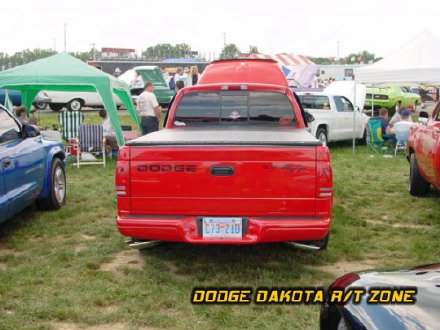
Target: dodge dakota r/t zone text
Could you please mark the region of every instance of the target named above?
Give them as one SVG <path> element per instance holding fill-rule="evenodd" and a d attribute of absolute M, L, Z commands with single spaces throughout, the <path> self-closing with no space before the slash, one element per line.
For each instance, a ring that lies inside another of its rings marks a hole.
<path fill-rule="evenodd" d="M 276 62 L 268 60 L 225 60 L 212 63 L 206 68 L 199 85 L 180 90 L 171 107 L 165 129 L 128 142 L 120 151 L 116 169 L 116 190 L 118 198 L 118 212 L 117 225 L 120 233 L 133 238 L 129 243 L 132 247 L 142 248 L 149 247 L 160 241 L 176 241 L 207 244 L 253 244 L 265 242 L 286 242 L 290 245 L 311 250 L 324 249 L 327 245 L 332 213 L 333 189 L 332 170 L 328 148 L 307 131 L 300 105 Z"/>

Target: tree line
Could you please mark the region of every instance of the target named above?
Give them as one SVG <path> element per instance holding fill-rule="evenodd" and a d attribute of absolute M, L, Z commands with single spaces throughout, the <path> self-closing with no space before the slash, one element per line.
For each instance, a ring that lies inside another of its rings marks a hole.
<path fill-rule="evenodd" d="M 178 58 L 191 58 L 200 57 L 198 53 L 191 50 L 191 46 L 185 43 L 181 43 L 174 45 L 167 43 L 162 43 L 147 48 L 142 54 L 142 58 L 151 59 Z M 56 54 L 56 51 L 49 49 L 41 49 L 37 48 L 32 50 L 28 49 L 9 55 L 0 51 L 0 70 L 4 70 Z M 308 59 L 317 64 L 339 64 L 372 63 L 382 59 L 374 54 L 365 50 L 356 53 L 352 53 L 342 58 L 330 57 L 317 57 L 307 56 Z M 237 58 L 243 54 L 235 44 L 231 43 L 224 46 L 219 57 L 220 59 Z M 73 56 L 85 62 L 94 58 L 100 59 L 101 55 L 100 51 L 92 50 L 85 52 L 68 52 Z M 257 46 L 251 45 L 246 53 L 260 53 Z"/>
<path fill-rule="evenodd" d="M 53 50 L 41 49 L 37 48 L 32 50 L 26 49 L 22 51 L 14 53 L 13 55 L 9 55 L 3 52 L 0 52 L 0 70 L 5 70 L 16 66 L 21 65 L 56 54 L 57 52 Z M 93 58 L 93 50 L 87 52 L 69 52 L 69 54 L 85 62 Z M 95 51 L 95 56 L 100 57 L 99 52 Z"/>

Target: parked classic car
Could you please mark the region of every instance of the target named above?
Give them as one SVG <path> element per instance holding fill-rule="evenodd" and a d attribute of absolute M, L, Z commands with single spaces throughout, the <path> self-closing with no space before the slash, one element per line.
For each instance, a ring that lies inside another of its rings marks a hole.
<path fill-rule="evenodd" d="M 39 133 L 38 129 L 32 125 L 23 125 L 4 107 L 0 105 L 0 222 L 5 221 L 35 201 L 39 209 L 58 209 L 65 203 L 66 195 L 65 160 L 64 147 L 62 143 L 44 138 Z"/>
<path fill-rule="evenodd" d="M 81 92 L 59 91 L 45 91 L 46 94 L 52 101 L 48 104 L 50 109 L 54 111 L 59 111 L 65 106 L 68 110 L 79 111 L 85 106 L 91 107 L 104 108 L 102 99 L 98 92 Z M 122 102 L 116 94 L 113 97 L 117 107 L 121 106 Z"/>
<path fill-rule="evenodd" d="M 431 264 L 403 270 L 387 271 L 376 271 L 349 273 L 337 279 L 328 289 L 328 295 L 334 290 L 338 290 L 365 289 L 366 293 L 358 304 L 351 299 L 345 303 L 324 303 L 321 309 L 320 320 L 320 330 L 412 330 L 416 329 L 431 330 L 439 329 L 440 321 L 440 270 L 440 264 Z M 372 301 L 371 290 L 378 290 L 382 289 L 391 290 L 392 288 L 401 289 L 416 290 L 415 303 L 392 303 L 388 302 L 376 303 Z"/>
<path fill-rule="evenodd" d="M 433 110 L 431 118 L 426 125 L 418 125 L 411 128 L 410 136 L 408 142 L 408 159 L 410 162 L 409 190 L 412 195 L 421 196 L 428 194 L 431 184 L 438 189 L 440 189 L 440 102 L 437 102 Z"/>
<path fill-rule="evenodd" d="M 119 78 L 125 82 L 130 85 L 133 80 L 135 75 L 135 71 L 138 71 L 142 77 L 144 83 L 148 81 L 152 81 L 154 85 L 154 93 L 158 101 L 162 105 L 167 105 L 170 101 L 174 94 L 174 92 L 169 87 L 167 82 L 164 78 L 160 69 L 158 66 L 138 66 L 123 73 Z M 143 89 L 136 88 L 132 90 L 132 96 L 133 102 L 135 105 L 138 96 Z"/>
<path fill-rule="evenodd" d="M 365 108 L 371 109 L 372 105 L 376 109 L 384 107 L 390 109 L 390 116 L 394 114 L 394 112 L 399 111 L 400 109 L 409 107 L 410 109 L 415 110 L 416 106 L 421 103 L 421 99 L 419 94 L 412 93 L 409 87 L 391 86 L 393 87 L 375 88 L 367 88 L 366 100 L 365 104 Z"/>
<path fill-rule="evenodd" d="M 51 101 L 46 92 L 42 91 L 41 91 L 36 96 L 33 104 L 36 109 L 42 110 L 46 108 L 48 103 Z M 21 105 L 21 92 L 17 90 L 8 90 L 8 96 L 13 105 L 16 106 Z M 4 105 L 5 104 L 5 100 L 6 94 L 5 89 L 0 89 L 0 103 Z"/>

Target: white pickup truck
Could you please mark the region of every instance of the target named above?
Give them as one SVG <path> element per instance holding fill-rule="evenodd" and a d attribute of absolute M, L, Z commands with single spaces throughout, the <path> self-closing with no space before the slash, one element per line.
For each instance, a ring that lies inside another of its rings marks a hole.
<path fill-rule="evenodd" d="M 364 139 L 366 136 L 366 122 L 370 118 L 361 112 L 362 108 L 354 107 L 352 102 L 346 96 L 340 95 L 336 95 L 325 91 L 323 92 L 301 92 L 297 93 L 304 109 L 313 115 L 315 119 L 309 126 L 311 133 L 325 144 L 329 142 L 343 140 L 349 140 L 353 138 L 353 130 L 356 139 Z"/>

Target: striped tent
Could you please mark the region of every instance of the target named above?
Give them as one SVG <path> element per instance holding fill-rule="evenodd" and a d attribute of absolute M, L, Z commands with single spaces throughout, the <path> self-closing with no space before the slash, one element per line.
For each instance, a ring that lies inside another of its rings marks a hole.
<path fill-rule="evenodd" d="M 302 55 L 288 54 L 273 54 L 275 55 L 251 53 L 247 58 L 268 59 L 272 59 L 278 62 L 286 76 L 291 86 L 304 87 L 317 87 L 313 85 L 313 81 L 316 81 L 316 73 L 319 67 L 314 63 Z"/>
<path fill-rule="evenodd" d="M 249 55 L 249 58 L 271 59 L 272 59 L 285 66 L 305 65 L 314 64 L 315 64 L 304 56 L 303 55 L 287 54 L 276 54 L 272 55 L 266 54 L 261 54 L 253 53 Z"/>

